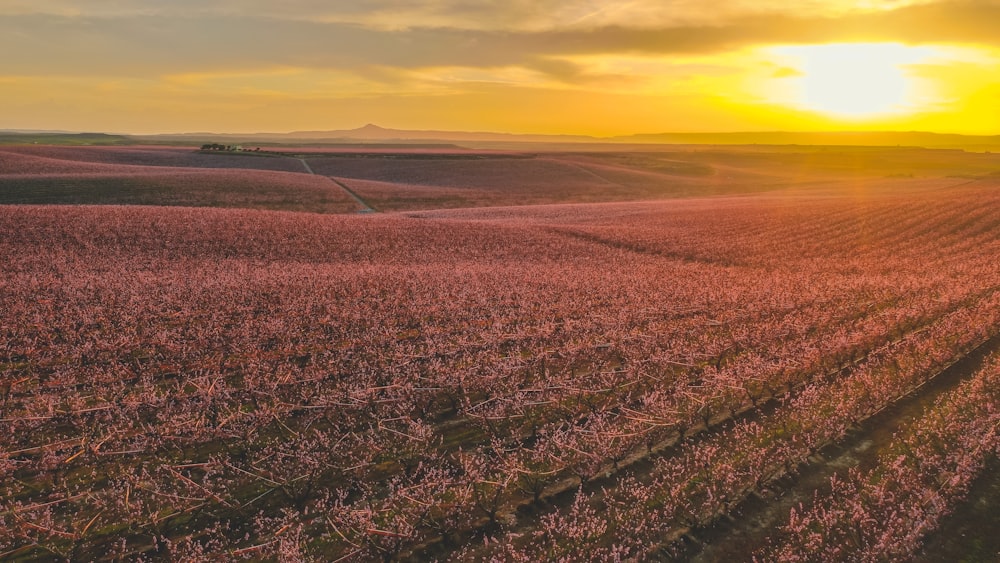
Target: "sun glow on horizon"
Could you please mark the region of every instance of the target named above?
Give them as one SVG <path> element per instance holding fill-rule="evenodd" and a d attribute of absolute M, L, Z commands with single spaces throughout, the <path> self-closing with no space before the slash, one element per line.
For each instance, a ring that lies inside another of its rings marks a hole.
<path fill-rule="evenodd" d="M 788 99 L 785 103 L 810 111 L 848 120 L 862 120 L 896 114 L 912 113 L 921 109 L 924 95 L 918 80 L 908 71 L 908 67 L 926 62 L 939 54 L 934 48 L 908 46 L 896 43 L 839 43 L 833 44 L 776 47 L 770 50 L 787 61 L 788 67 L 778 79 L 786 83 Z"/>

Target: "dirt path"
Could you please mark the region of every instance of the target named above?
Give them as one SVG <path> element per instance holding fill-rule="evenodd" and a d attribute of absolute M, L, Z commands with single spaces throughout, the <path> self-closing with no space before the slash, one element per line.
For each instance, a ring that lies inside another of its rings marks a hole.
<path fill-rule="evenodd" d="M 328 176 L 322 176 L 335 184 L 350 196 L 362 208 L 358 213 L 366 214 L 371 213 L 375 213 L 378 211 L 366 202 L 352 190 L 340 181 Z M 310 166 L 305 158 L 297 158 L 302 164 L 307 173 L 314 175 L 317 175 Z"/>
<path fill-rule="evenodd" d="M 891 444 L 893 435 L 916 419 L 940 396 L 953 389 L 983 366 L 985 357 L 1000 350 L 1000 334 L 988 340 L 909 395 L 865 421 L 839 443 L 826 447 L 813 457 L 797 476 L 784 478 L 773 484 L 764 496 L 752 496 L 742 503 L 729 515 L 718 520 L 710 527 L 699 529 L 689 534 L 688 548 L 680 560 L 698 562 L 745 561 L 753 551 L 764 546 L 767 537 L 787 519 L 790 509 L 801 503 L 808 505 L 816 491 L 822 492 L 828 488 L 830 477 L 836 473 L 842 473 L 851 467 L 870 468 L 876 464 L 881 453 Z"/>

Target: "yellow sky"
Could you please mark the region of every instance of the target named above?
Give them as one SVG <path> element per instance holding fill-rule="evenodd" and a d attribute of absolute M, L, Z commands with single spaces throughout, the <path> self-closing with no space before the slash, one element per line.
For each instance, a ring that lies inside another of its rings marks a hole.
<path fill-rule="evenodd" d="M 993 0 L 805 0 L 793 3 L 774 0 L 642 0 L 607 2 L 592 0 L 287 0 L 280 2 L 260 0 L 91 0 L 4 0 L 0 12 L 0 129 L 58 129 L 136 133 L 201 131 L 238 132 L 343 129 L 374 122 L 387 127 L 608 135 L 663 132 L 775 130 L 917 130 L 1000 135 L 1000 39 L 994 28 L 1000 19 L 1000 2 Z"/>

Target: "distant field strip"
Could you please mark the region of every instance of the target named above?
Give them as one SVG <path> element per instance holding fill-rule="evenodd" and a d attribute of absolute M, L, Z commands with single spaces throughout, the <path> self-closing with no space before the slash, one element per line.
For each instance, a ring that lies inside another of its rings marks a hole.
<path fill-rule="evenodd" d="M 320 177 L 312 177 L 286 171 L 281 158 L 231 157 L 250 166 L 260 161 L 277 169 L 237 168 L 218 167 L 223 161 L 208 157 L 208 163 L 218 166 L 207 168 L 182 166 L 193 163 L 203 163 L 205 156 L 177 150 L 114 150 L 89 151 L 84 148 L 71 149 L 43 147 L 36 151 L 20 153 L 0 150 L 0 204 L 162 205 L 167 206 L 254 208 L 327 213 L 344 213 L 358 210 L 355 201 Z M 121 164 L 128 160 L 158 164 Z"/>

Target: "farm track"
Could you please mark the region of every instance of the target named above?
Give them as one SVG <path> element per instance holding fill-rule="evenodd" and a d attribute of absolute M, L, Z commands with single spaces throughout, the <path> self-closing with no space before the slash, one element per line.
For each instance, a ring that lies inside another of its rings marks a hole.
<path fill-rule="evenodd" d="M 752 495 L 742 501 L 730 514 L 718 516 L 710 525 L 692 531 L 685 536 L 686 548 L 677 558 L 664 556 L 665 560 L 688 561 L 700 563 L 745 560 L 748 554 L 764 546 L 765 538 L 786 520 L 791 508 L 810 502 L 816 492 L 829 488 L 830 477 L 853 467 L 872 468 L 892 443 L 894 435 L 916 419 L 941 396 L 957 387 L 983 366 L 987 357 L 1000 352 L 1000 334 L 996 334 L 900 399 L 884 408 L 863 422 L 839 442 L 825 446 L 802 466 L 797 475 L 784 475 L 774 480 L 763 495 Z"/>
<path fill-rule="evenodd" d="M 357 213 L 366 214 L 375 213 L 378 211 L 370 205 L 346 185 L 333 177 L 325 176 L 321 176 L 326 178 L 340 188 L 356 202 L 362 209 Z M 319 176 L 313 171 L 306 158 L 297 158 L 301 163 L 308 174 Z"/>
<path fill-rule="evenodd" d="M 360 205 L 362 206 L 362 210 L 358 212 L 364 214 L 371 213 L 377 213 L 378 211 L 364 200 L 355 192 L 344 183 L 334 177 L 326 177 L 331 181 L 340 187 Z"/>

